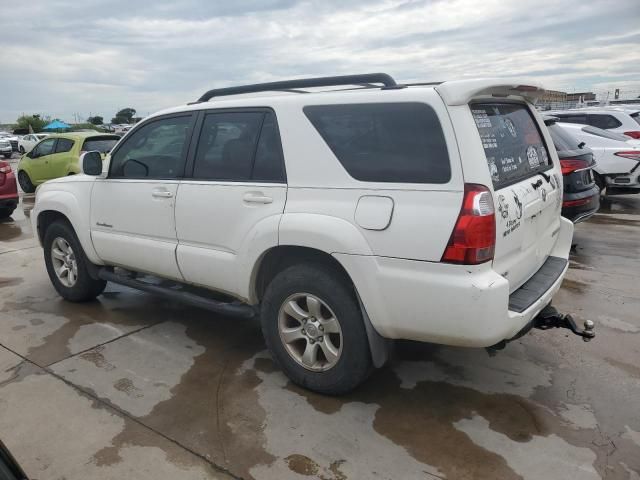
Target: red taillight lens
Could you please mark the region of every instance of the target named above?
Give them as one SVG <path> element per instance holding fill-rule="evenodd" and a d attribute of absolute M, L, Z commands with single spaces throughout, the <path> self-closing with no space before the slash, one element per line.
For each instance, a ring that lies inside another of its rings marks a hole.
<path fill-rule="evenodd" d="M 0 173 L 6 174 L 11 172 L 11 167 L 8 162 L 0 161 Z"/>
<path fill-rule="evenodd" d="M 445 251 L 442 257 L 442 262 L 462 264 L 479 264 L 493 259 L 495 247 L 495 210 L 491 193 L 486 186 L 474 184 L 465 184 L 463 204 L 455 226 Z"/>
<path fill-rule="evenodd" d="M 640 139 L 640 131 L 626 131 L 628 132 L 624 132 L 624 135 L 628 136 L 635 139 Z"/>
<path fill-rule="evenodd" d="M 562 174 L 565 175 L 572 173 L 572 172 L 589 168 L 589 164 L 587 161 L 578 159 L 560 159 L 561 169 Z"/>
<path fill-rule="evenodd" d="M 625 158 L 633 160 L 640 161 L 640 151 L 618 151 L 620 152 L 615 152 L 614 155 Z"/>
<path fill-rule="evenodd" d="M 567 207 L 580 206 L 585 205 L 591 202 L 593 197 L 588 197 L 588 198 L 573 200 L 567 200 L 563 201 L 562 205 L 563 207 Z"/>

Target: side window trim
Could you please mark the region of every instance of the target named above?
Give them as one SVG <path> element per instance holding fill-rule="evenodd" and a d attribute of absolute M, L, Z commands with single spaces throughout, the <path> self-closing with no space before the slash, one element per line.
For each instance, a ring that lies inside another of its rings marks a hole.
<path fill-rule="evenodd" d="M 194 123 L 194 128 L 185 166 L 185 173 L 183 179 L 191 181 L 219 183 L 280 184 L 287 185 L 287 177 L 282 144 L 282 139 L 275 111 L 269 107 L 234 107 L 229 108 L 211 108 L 197 111 L 197 117 Z M 223 114 L 226 113 L 263 113 L 263 116 L 254 149 L 252 161 L 251 175 L 249 179 L 245 180 L 238 180 L 200 179 L 194 178 L 195 164 L 195 159 L 197 151 L 197 147 L 203 132 L 202 131 L 204 125 L 205 117 L 210 114 Z M 258 148 L 267 113 L 272 113 L 274 118 L 276 130 L 279 140 L 279 151 L 283 174 L 283 179 L 280 181 L 256 180 L 253 178 Z"/>
<path fill-rule="evenodd" d="M 137 181 L 146 180 L 180 180 L 185 177 L 185 169 L 186 163 L 193 139 L 194 135 L 194 127 L 197 116 L 196 112 L 189 111 L 185 112 L 180 112 L 158 116 L 146 121 L 141 121 L 125 134 L 130 139 L 136 131 L 146 126 L 156 122 L 174 118 L 191 117 L 189 124 L 189 130 L 186 136 L 185 141 L 187 149 L 181 159 L 178 176 L 170 178 L 133 178 L 113 177 L 112 174 L 113 163 L 112 159 L 128 140 L 120 141 L 109 154 L 110 157 L 109 168 L 107 179 L 124 180 L 133 180 Z"/>

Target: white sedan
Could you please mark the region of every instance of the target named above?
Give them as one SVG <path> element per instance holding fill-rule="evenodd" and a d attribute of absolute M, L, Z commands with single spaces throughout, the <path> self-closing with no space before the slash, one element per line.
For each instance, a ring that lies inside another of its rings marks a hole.
<path fill-rule="evenodd" d="M 596 165 L 593 169 L 596 174 L 596 181 L 601 190 L 606 187 L 607 194 L 620 193 L 640 193 L 640 140 L 631 139 L 627 136 L 598 128 L 579 124 L 565 123 L 556 123 L 579 141 L 583 143 L 593 151 L 596 161 Z"/>
<path fill-rule="evenodd" d="M 32 150 L 35 145 L 41 140 L 48 136 L 48 134 L 29 134 L 24 136 L 19 140 L 18 145 L 19 153 L 24 154 Z"/>

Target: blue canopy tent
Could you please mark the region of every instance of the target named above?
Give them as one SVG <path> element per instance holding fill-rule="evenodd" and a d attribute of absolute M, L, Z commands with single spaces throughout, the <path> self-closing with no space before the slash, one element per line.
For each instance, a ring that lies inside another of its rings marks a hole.
<path fill-rule="evenodd" d="M 58 131 L 69 129 L 70 129 L 70 125 L 67 124 L 59 120 L 54 120 L 43 128 L 43 130 Z"/>

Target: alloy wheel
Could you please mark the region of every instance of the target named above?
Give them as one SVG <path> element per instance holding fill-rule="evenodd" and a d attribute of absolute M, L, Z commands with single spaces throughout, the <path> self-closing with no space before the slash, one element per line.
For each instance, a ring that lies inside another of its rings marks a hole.
<path fill-rule="evenodd" d="M 283 345 L 290 356 L 300 365 L 308 370 L 319 372 L 331 369 L 339 360 L 343 347 L 343 338 L 341 326 L 336 316 L 329 306 L 318 297 L 308 293 L 297 293 L 290 296 L 283 302 L 278 315 L 278 332 Z"/>
<path fill-rule="evenodd" d="M 75 254 L 71 246 L 67 240 L 61 237 L 56 237 L 52 243 L 51 250 L 51 258 L 53 267 L 58 280 L 66 287 L 70 288 L 74 286 L 77 280 L 78 272 L 78 268 Z"/>

